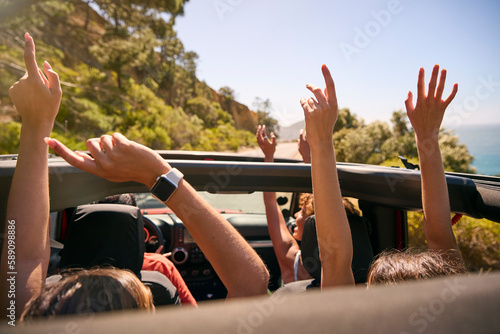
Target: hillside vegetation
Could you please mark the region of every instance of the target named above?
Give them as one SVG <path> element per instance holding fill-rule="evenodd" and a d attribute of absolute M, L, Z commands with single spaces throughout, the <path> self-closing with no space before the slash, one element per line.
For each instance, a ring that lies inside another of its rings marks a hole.
<path fill-rule="evenodd" d="M 63 98 L 52 136 L 75 149 L 84 149 L 84 139 L 114 132 L 121 132 L 129 138 L 155 149 L 235 150 L 242 146 L 256 145 L 253 133 L 258 121 L 257 115 L 245 106 L 218 93 L 196 78 L 197 53 L 185 50 L 174 29 L 176 16 L 182 14 L 184 0 L 168 1 L 135 1 L 99 0 L 39 1 L 11 0 L 0 3 L 0 12 L 16 10 L 17 15 L 3 19 L 0 23 L 0 153 L 17 153 L 20 123 L 8 96 L 8 89 L 24 72 L 22 35 L 27 30 L 35 37 L 38 61 L 48 60 L 59 74 L 62 81 Z"/>

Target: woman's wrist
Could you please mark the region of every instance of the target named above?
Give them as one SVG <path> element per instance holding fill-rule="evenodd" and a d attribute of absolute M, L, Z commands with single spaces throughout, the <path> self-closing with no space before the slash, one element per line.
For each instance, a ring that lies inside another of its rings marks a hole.
<path fill-rule="evenodd" d="M 161 161 L 158 165 L 153 168 L 150 169 L 150 171 L 142 183 L 146 185 L 150 189 L 153 187 L 159 177 L 169 172 L 172 168 L 165 160 L 162 164 Z"/>

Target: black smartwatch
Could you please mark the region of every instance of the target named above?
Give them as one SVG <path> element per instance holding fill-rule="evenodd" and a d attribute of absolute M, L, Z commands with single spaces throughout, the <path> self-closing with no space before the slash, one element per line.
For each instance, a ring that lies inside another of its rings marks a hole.
<path fill-rule="evenodd" d="M 178 187 L 178 183 L 182 180 L 184 175 L 177 169 L 173 167 L 169 172 L 158 177 L 155 183 L 151 189 L 151 192 L 153 196 L 162 202 L 166 202 L 172 195 Z"/>

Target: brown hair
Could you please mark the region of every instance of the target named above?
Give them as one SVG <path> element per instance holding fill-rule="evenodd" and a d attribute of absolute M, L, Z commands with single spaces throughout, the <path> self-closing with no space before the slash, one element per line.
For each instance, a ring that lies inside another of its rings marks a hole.
<path fill-rule="evenodd" d="M 305 204 L 306 206 L 306 212 L 307 216 L 313 215 L 314 213 L 314 197 L 312 193 L 302 193 L 299 197 L 299 207 L 302 208 Z M 351 214 L 354 215 L 361 216 L 360 212 L 349 199 L 343 197 L 343 202 L 345 210 L 347 215 Z"/>
<path fill-rule="evenodd" d="M 112 268 L 97 268 L 97 269 L 73 271 L 56 283 L 45 286 L 40 294 L 28 303 L 21 317 L 22 321 L 42 317 L 52 317 L 62 314 L 77 314 L 130 309 L 143 309 L 150 310 L 154 309 L 151 291 L 131 272 L 124 270 Z"/>
<path fill-rule="evenodd" d="M 344 197 L 342 197 L 345 210 L 347 215 L 354 215 L 361 216 L 361 214 L 360 212 L 348 198 Z"/>
<path fill-rule="evenodd" d="M 411 280 L 417 280 L 450 275 L 467 275 L 467 270 L 462 262 L 452 260 L 444 254 L 433 251 L 418 252 L 410 250 L 404 251 L 393 250 L 391 251 L 382 252 L 372 264 L 367 279 L 368 287 L 378 284 L 384 284 L 389 285 Z"/>

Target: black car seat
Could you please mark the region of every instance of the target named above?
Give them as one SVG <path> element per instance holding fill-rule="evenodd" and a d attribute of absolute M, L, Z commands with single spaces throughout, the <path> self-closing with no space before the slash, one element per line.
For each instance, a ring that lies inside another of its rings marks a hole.
<path fill-rule="evenodd" d="M 111 266 L 132 271 L 147 286 L 151 289 L 155 305 L 181 304 L 176 288 L 164 274 L 157 272 L 141 271 L 143 263 L 145 247 L 144 234 L 144 225 L 140 208 L 132 206 L 119 204 L 91 204 L 77 207 L 69 223 L 59 267 L 62 274 L 69 269 L 80 268 L 87 269 L 98 266 Z M 51 278 L 52 281 L 57 278 Z"/>
<path fill-rule="evenodd" d="M 276 291 L 281 294 L 289 294 L 302 293 L 320 286 L 321 276 L 321 264 L 319 256 L 319 251 L 316 228 L 315 216 L 314 215 L 307 218 L 305 222 L 301 243 L 301 257 L 304 267 L 313 279 L 306 280 L 288 283 Z M 369 223 L 365 218 L 355 215 L 349 214 L 347 215 L 350 227 L 353 246 L 353 254 L 352 267 L 355 283 L 365 283 L 370 265 L 373 260 L 374 256 L 369 236 Z"/>
<path fill-rule="evenodd" d="M 355 283 L 365 283 L 370 265 L 374 257 L 369 235 L 369 228 L 368 221 L 363 217 L 352 214 L 347 214 L 351 233 L 353 248 L 352 270 L 354 275 Z M 304 267 L 313 278 L 319 281 L 321 278 L 321 263 L 319 257 L 319 250 L 316 229 L 315 215 L 307 217 L 304 228 L 301 245 L 301 256 Z"/>

